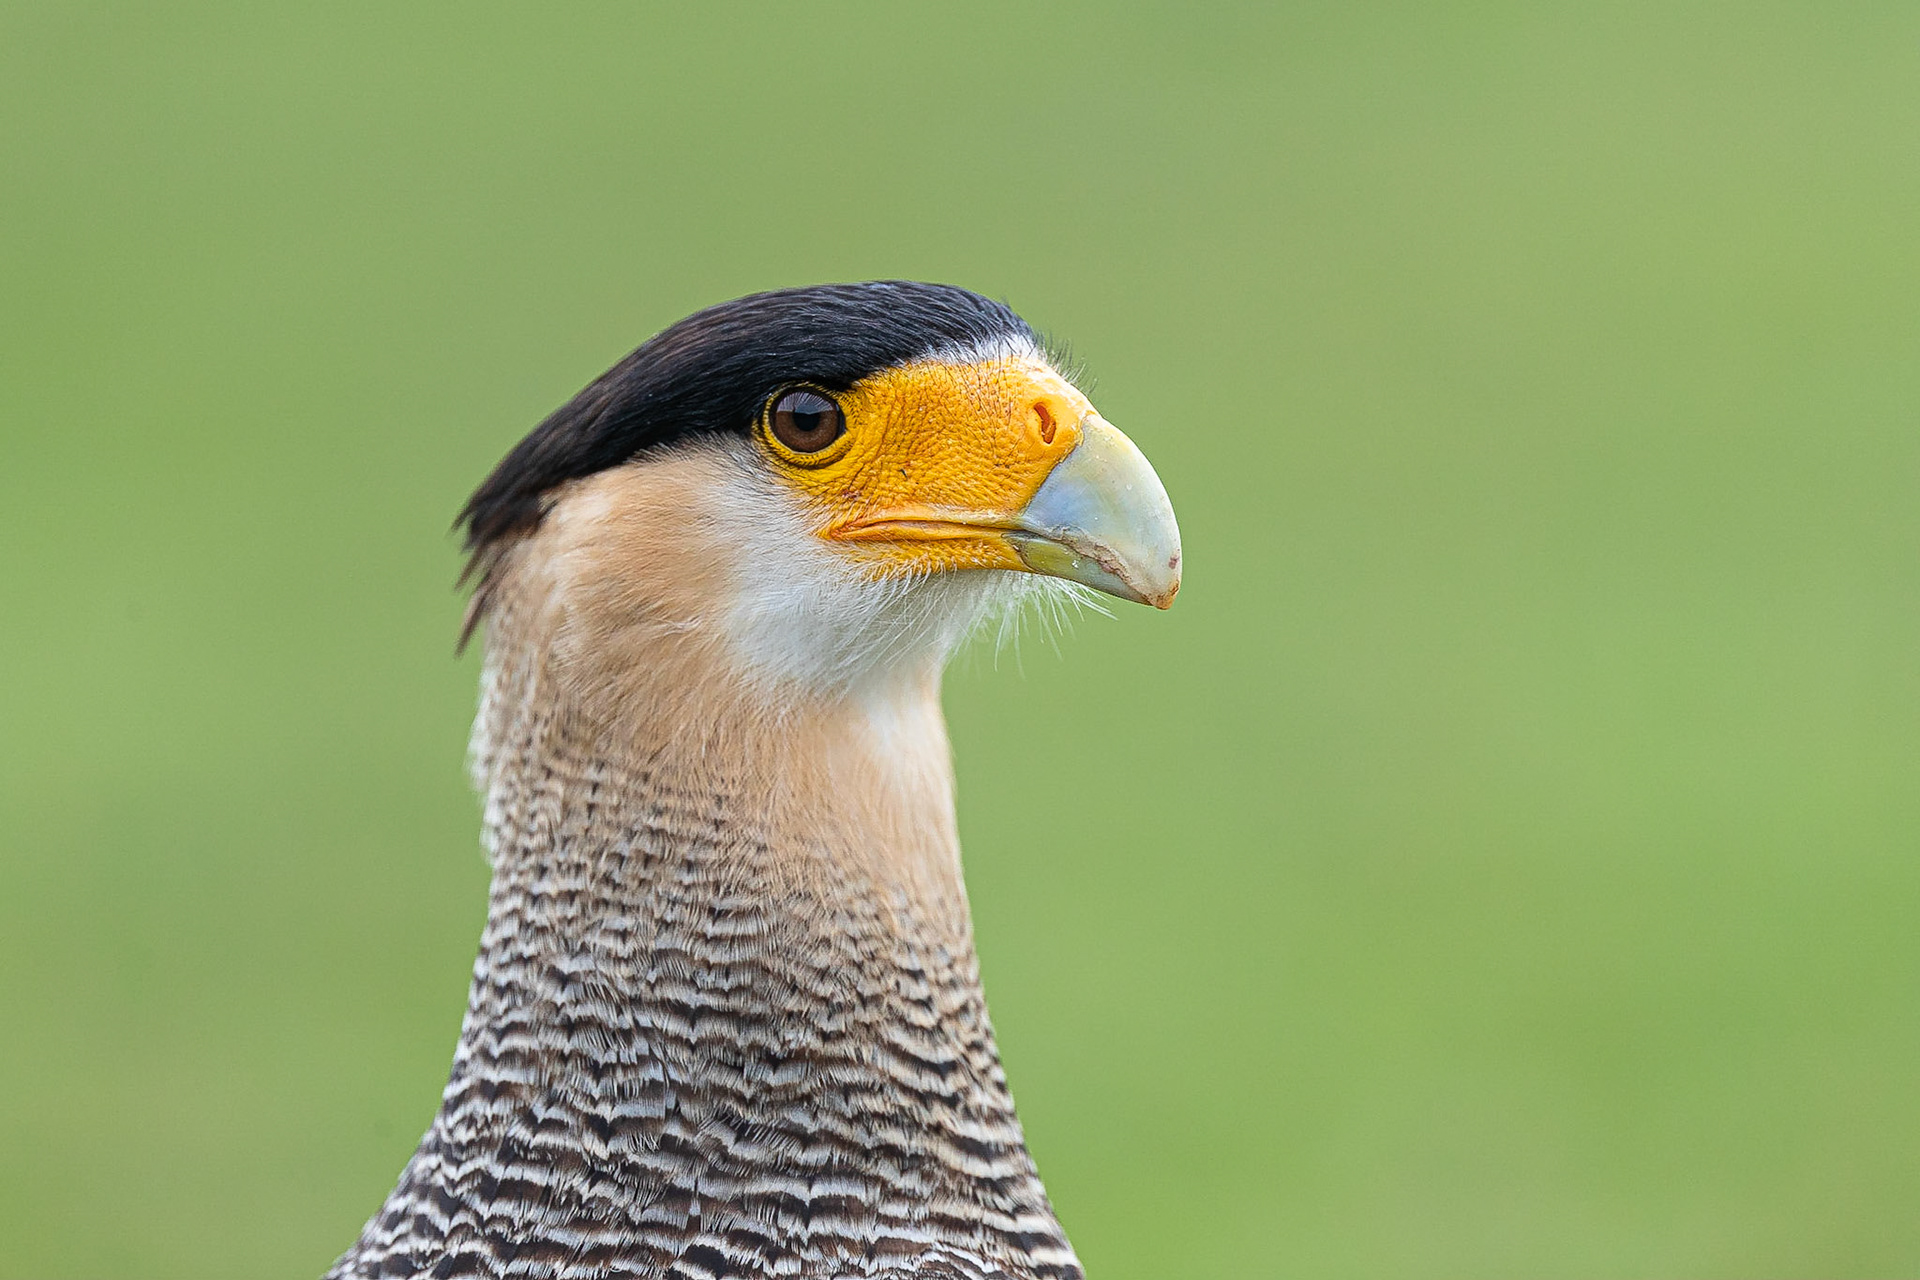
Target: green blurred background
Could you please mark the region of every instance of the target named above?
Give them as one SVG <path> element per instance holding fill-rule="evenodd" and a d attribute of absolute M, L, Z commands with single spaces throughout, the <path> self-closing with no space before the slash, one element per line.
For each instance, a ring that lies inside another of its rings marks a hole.
<path fill-rule="evenodd" d="M 1910 4 L 765 7 L 10 3 L 0 16 L 0 1275 L 37 1278 L 317 1276 L 379 1202 L 437 1104 L 482 916 L 485 873 L 461 759 L 477 661 L 458 658 L 453 512 L 494 460 L 543 414 L 649 333 L 701 305 L 765 287 L 887 275 L 954 281 L 1006 299 L 1085 358 L 1098 404 L 1154 458 L 1181 512 L 1191 578 L 1170 615 L 1123 607 L 1063 640 L 964 659 L 948 685 L 979 940 L 1007 1061 L 1047 1181 L 1093 1277 L 1885 1277 L 1920 1273 L 1920 9 Z"/>

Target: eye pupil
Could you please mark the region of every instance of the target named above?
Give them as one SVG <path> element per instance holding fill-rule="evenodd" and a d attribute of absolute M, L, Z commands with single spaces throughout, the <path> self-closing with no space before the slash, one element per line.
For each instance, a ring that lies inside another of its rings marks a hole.
<path fill-rule="evenodd" d="M 842 410 L 834 401 L 819 393 L 807 390 L 795 390 L 786 393 L 775 402 L 770 415 L 771 431 L 782 444 L 798 453 L 817 452 L 838 439 L 845 432 Z"/>

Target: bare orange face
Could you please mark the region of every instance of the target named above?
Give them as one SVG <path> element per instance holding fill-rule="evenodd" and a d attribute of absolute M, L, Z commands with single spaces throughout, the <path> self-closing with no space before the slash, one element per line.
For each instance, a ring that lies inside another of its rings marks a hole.
<path fill-rule="evenodd" d="M 1094 414 L 1087 398 L 1042 361 L 1015 357 L 969 363 L 919 362 L 876 373 L 835 398 L 844 420 L 844 434 L 810 454 L 790 448 L 763 418 L 759 438 L 782 472 L 824 512 L 821 537 L 845 546 L 886 573 L 928 573 L 959 568 L 1026 568 L 1006 535 L 1057 464 L 1081 443 L 1083 421 Z"/>
<path fill-rule="evenodd" d="M 778 471 L 823 514 L 817 535 L 867 563 L 877 576 L 916 576 L 963 569 L 1008 569 L 1066 578 L 1121 597 L 1166 608 L 1178 589 L 1181 564 L 1178 531 L 1167 496 L 1152 468 L 1128 439 L 1100 417 L 1084 394 L 1037 357 L 1008 356 L 967 362 L 920 361 L 878 372 L 838 395 L 818 388 L 790 388 L 770 399 L 757 436 Z"/>

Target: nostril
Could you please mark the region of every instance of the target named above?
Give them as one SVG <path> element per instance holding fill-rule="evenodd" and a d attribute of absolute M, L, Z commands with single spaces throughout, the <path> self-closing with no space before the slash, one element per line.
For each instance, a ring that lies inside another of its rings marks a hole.
<path fill-rule="evenodd" d="M 1052 414 L 1044 402 L 1036 402 L 1032 408 L 1037 420 L 1039 433 L 1044 443 L 1050 446 L 1054 441 L 1057 428 Z"/>

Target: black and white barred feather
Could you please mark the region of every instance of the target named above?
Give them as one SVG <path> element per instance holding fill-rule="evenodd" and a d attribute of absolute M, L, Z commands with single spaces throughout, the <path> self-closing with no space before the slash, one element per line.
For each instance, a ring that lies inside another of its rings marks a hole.
<path fill-rule="evenodd" d="M 328 1278 L 392 1276 L 574 1278 L 919 1277 L 1075 1280 L 1083 1273 L 1052 1211 L 1025 1145 L 998 1056 L 969 938 L 911 928 L 912 902 L 882 899 L 856 877 L 825 893 L 784 871 L 785 858 L 833 853 L 778 849 L 759 798 L 707 777 L 688 787 L 668 747 L 636 768 L 606 765 L 599 747 L 561 712 L 522 705 L 492 763 L 487 821 L 496 874 L 465 1022 L 441 1109 L 391 1196 Z"/>

